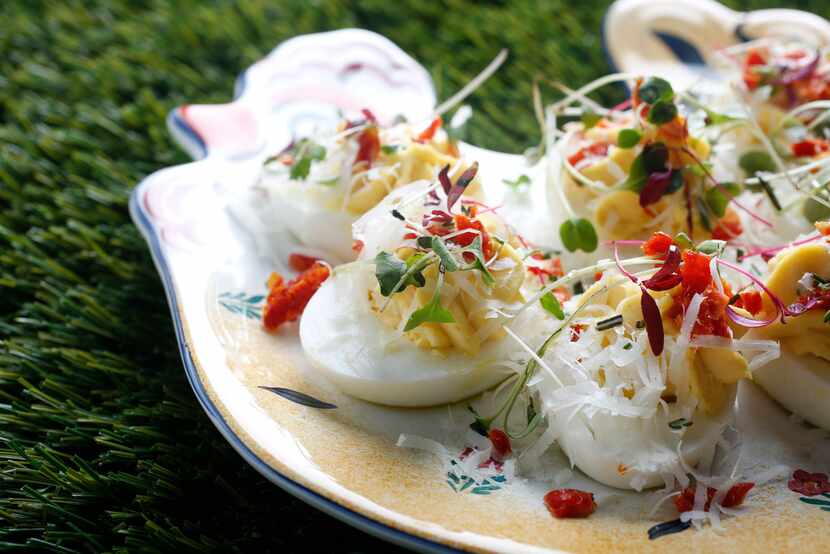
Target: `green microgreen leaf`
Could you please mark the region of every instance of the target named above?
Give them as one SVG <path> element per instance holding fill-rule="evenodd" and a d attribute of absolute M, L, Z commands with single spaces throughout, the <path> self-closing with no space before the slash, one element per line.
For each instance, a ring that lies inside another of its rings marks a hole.
<path fill-rule="evenodd" d="M 695 200 L 699 215 L 700 215 L 702 225 L 707 231 L 711 231 L 712 229 L 710 213 L 708 206 L 703 198 L 697 197 Z"/>
<path fill-rule="evenodd" d="M 651 105 L 661 101 L 670 102 L 674 96 L 674 92 L 669 82 L 659 77 L 651 77 L 639 90 L 639 98 L 644 102 Z"/>
<path fill-rule="evenodd" d="M 531 180 L 528 175 L 523 174 L 519 176 L 514 180 L 503 179 L 503 183 L 508 186 L 516 190 L 527 187 L 531 184 Z"/>
<path fill-rule="evenodd" d="M 741 185 L 736 183 L 726 182 L 728 183 L 720 183 L 721 187 L 710 187 L 704 194 L 704 198 L 707 205 L 714 214 L 719 218 L 724 216 L 731 198 L 739 195 L 742 191 Z"/>
<path fill-rule="evenodd" d="M 739 159 L 739 165 L 746 173 L 750 177 L 759 172 L 774 172 L 776 169 L 776 165 L 767 151 L 755 150 L 742 154 Z"/>
<path fill-rule="evenodd" d="M 670 122 L 677 116 L 678 112 L 676 105 L 670 101 L 660 100 L 650 107 L 647 119 L 651 124 L 660 125 Z"/>
<path fill-rule="evenodd" d="M 383 296 L 389 296 L 394 293 L 403 291 L 409 285 L 420 287 L 424 286 L 425 280 L 422 271 L 431 261 L 422 254 L 416 254 L 412 256 L 405 262 L 401 260 L 393 254 L 381 251 L 375 258 L 375 275 L 379 283 L 380 291 Z"/>
<path fill-rule="evenodd" d="M 433 296 L 428 303 L 419 309 L 412 313 L 404 328 L 404 332 L 410 331 L 425 323 L 454 323 L 455 319 L 450 311 L 440 305 L 440 292 L 443 282 L 444 269 L 442 265 L 439 269 L 438 278 Z"/>
<path fill-rule="evenodd" d="M 548 291 L 540 298 L 540 302 L 543 308 L 559 320 L 563 320 L 565 317 L 564 311 L 559 301 L 551 291 Z"/>
<path fill-rule="evenodd" d="M 381 145 L 381 152 L 387 155 L 391 155 L 395 154 L 398 150 L 402 148 L 401 145 L 395 144 L 389 144 L 385 145 Z"/>
<path fill-rule="evenodd" d="M 431 248 L 436 254 L 443 265 L 444 269 L 448 272 L 453 272 L 458 270 L 459 266 L 456 260 L 453 256 L 442 239 L 436 235 L 431 238 Z"/>
<path fill-rule="evenodd" d="M 486 285 L 491 286 L 495 284 L 495 279 L 485 264 L 482 246 L 481 236 L 479 235 L 466 247 L 462 251 L 462 255 L 465 253 L 471 253 L 474 257 L 474 261 L 463 269 L 474 269 L 480 271 L 482 279 Z"/>
<path fill-rule="evenodd" d="M 582 250 L 589 253 L 595 251 L 598 245 L 598 237 L 596 231 L 593 226 L 587 219 L 581 218 L 572 218 L 562 223 L 559 229 L 560 239 L 567 250 L 571 252 Z"/>
<path fill-rule="evenodd" d="M 724 251 L 727 241 L 712 239 L 701 242 L 697 247 L 697 251 L 704 254 L 709 255 L 720 255 Z"/>
<path fill-rule="evenodd" d="M 584 111 L 581 117 L 581 121 L 583 125 L 586 130 L 591 128 L 595 126 L 603 117 L 591 111 Z"/>
<path fill-rule="evenodd" d="M 638 144 L 642 137 L 641 133 L 635 129 L 623 129 L 618 133 L 617 140 L 617 146 L 624 149 L 632 148 Z"/>
<path fill-rule="evenodd" d="M 693 425 L 693 422 L 681 417 L 670 422 L 668 424 L 669 427 L 674 430 L 679 430 L 686 427 Z"/>
<path fill-rule="evenodd" d="M 694 243 L 690 238 L 685 232 L 678 232 L 674 238 L 674 242 L 679 246 L 681 250 L 685 249 L 689 249 L 694 247 Z"/>
<path fill-rule="evenodd" d="M 292 180 L 299 180 L 306 179 L 309 174 L 311 165 L 313 161 L 319 161 L 324 159 L 326 154 L 326 149 L 322 146 L 306 138 L 304 138 L 297 143 L 291 152 L 295 160 L 290 169 L 289 178 Z"/>
<path fill-rule="evenodd" d="M 640 192 L 642 189 L 648 177 L 648 174 L 645 169 L 644 158 L 644 153 L 640 153 L 634 160 L 630 168 L 628 176 L 622 187 L 627 190 L 630 190 L 634 192 Z"/>

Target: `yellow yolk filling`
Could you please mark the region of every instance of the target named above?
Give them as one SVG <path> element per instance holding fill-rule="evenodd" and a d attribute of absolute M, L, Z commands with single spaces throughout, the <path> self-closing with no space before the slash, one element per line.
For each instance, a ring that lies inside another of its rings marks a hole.
<path fill-rule="evenodd" d="M 454 323 L 425 323 L 403 334 L 406 338 L 421 348 L 439 353 L 445 353 L 454 350 L 473 356 L 477 355 L 485 342 L 499 339 L 504 336 L 504 331 L 490 319 L 486 317 L 488 310 L 485 301 L 495 300 L 507 305 L 526 301 L 520 289 L 525 281 L 526 271 L 521 257 L 511 244 L 504 243 L 497 253 L 497 262 L 508 259 L 513 262 L 512 267 L 490 271 L 496 282 L 493 286 L 485 285 L 477 271 L 460 271 L 445 274 L 441 295 L 441 305 L 453 314 Z M 370 291 L 369 295 L 374 311 L 383 323 L 391 328 L 402 329 L 412 312 L 428 303 L 432 298 L 437 280 L 437 267 L 433 264 L 423 272 L 426 282 L 425 286 L 418 288 L 410 286 L 405 290 L 393 295 L 385 309 L 381 313 L 380 308 L 386 301 L 377 291 Z M 400 248 L 395 254 L 401 259 L 406 259 L 415 251 L 410 248 Z"/>

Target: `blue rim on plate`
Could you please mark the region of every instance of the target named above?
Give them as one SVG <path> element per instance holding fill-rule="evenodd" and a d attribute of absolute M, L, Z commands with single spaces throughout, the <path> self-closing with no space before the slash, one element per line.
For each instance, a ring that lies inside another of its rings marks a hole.
<path fill-rule="evenodd" d="M 134 188 L 129 201 L 130 215 L 147 242 L 156 268 L 161 277 L 172 318 L 179 350 L 188 380 L 200 404 L 220 433 L 242 457 L 262 475 L 285 491 L 316 508 L 358 529 L 378 538 L 421 552 L 446 554 L 464 552 L 460 550 L 408 533 L 379 522 L 343 506 L 290 479 L 270 466 L 239 439 L 209 396 L 198 376 L 197 368 L 186 341 L 171 273 L 161 247 L 158 235 L 140 205 L 137 194 L 146 178 Z M 193 129 L 186 130 L 198 137 Z"/>

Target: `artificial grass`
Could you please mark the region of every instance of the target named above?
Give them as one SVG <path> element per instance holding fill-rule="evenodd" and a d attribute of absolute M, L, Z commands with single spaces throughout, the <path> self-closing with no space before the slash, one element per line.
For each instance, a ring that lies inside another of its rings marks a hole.
<path fill-rule="evenodd" d="M 233 550 L 284 551 L 367 551 L 390 548 L 304 505 L 261 478 L 226 444 L 200 409 L 183 374 L 163 293 L 145 244 L 128 218 L 126 204 L 131 189 L 143 176 L 162 167 L 187 161 L 168 136 L 164 121 L 167 110 L 185 102 L 208 103 L 228 100 L 235 75 L 291 35 L 350 26 L 373 29 L 391 38 L 431 70 L 440 98 L 452 93 L 490 60 L 502 45 L 511 49 L 510 62 L 470 100 L 477 113 L 470 125 L 468 141 L 491 148 L 518 151 L 539 141 L 530 105 L 530 82 L 537 73 L 578 85 L 607 72 L 598 33 L 605 2 L 529 1 L 479 3 L 469 0 L 453 0 L 440 5 L 420 0 L 340 2 L 269 1 L 215 2 L 44 2 L 8 0 L 0 4 L 0 549 L 49 550 L 59 552 Z M 825 0 L 811 0 L 791 4 L 828 16 Z M 773 1 L 729 2 L 740 8 L 772 7 Z"/>

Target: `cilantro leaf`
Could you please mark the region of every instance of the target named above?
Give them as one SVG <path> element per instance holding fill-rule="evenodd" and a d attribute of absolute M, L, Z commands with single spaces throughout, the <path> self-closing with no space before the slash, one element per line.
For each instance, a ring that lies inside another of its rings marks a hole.
<path fill-rule="evenodd" d="M 562 306 L 554 294 L 550 291 L 548 291 L 540 298 L 540 302 L 543 308 L 560 320 L 563 320 L 565 316 Z"/>

